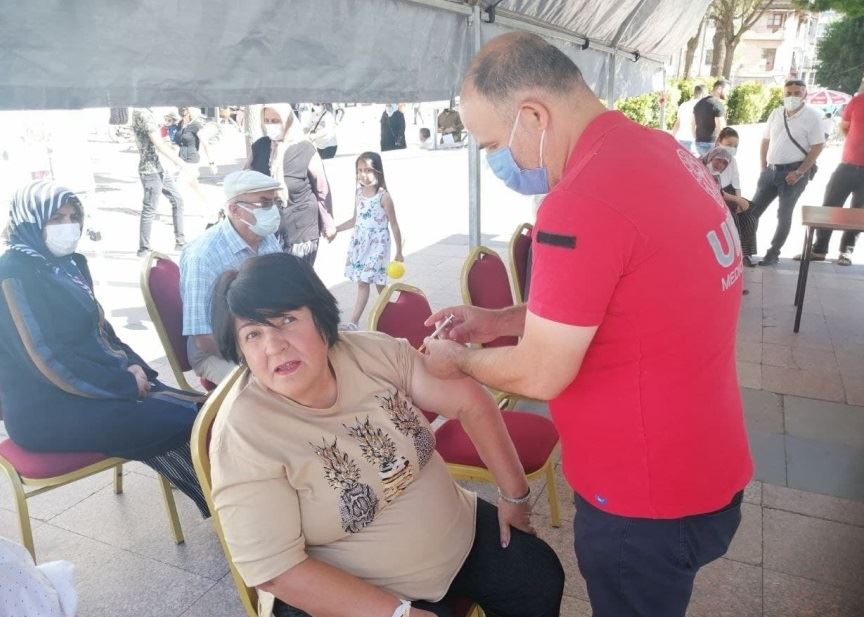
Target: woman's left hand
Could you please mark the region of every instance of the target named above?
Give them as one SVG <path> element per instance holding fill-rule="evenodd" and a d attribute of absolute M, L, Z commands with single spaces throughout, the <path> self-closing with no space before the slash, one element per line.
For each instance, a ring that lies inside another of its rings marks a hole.
<path fill-rule="evenodd" d="M 531 524 L 530 520 L 531 508 L 530 503 L 518 504 L 512 504 L 503 500 L 499 500 L 498 507 L 498 516 L 501 545 L 504 549 L 509 545 L 512 532 L 511 527 L 515 528 L 535 536 L 536 532 Z"/>
<path fill-rule="evenodd" d="M 750 204 L 746 199 L 739 197 L 737 201 L 738 206 L 736 211 L 739 213 L 747 211 L 750 206 Z"/>

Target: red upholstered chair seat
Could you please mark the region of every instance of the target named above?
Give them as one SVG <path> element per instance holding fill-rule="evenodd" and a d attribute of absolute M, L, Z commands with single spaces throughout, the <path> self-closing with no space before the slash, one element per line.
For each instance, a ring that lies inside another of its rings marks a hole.
<path fill-rule="evenodd" d="M 558 441 L 558 434 L 552 422 L 546 418 L 529 412 L 507 411 L 501 414 L 522 463 L 526 474 L 534 473 L 543 467 L 552 453 Z M 478 467 L 485 467 L 471 440 L 459 422 L 450 420 L 443 424 L 435 433 L 437 444 L 436 448 L 447 463 Z"/>
<path fill-rule="evenodd" d="M 203 377 L 200 377 L 199 380 L 202 387 L 208 392 L 212 391 L 216 388 L 217 384 L 214 383 Z"/>
<path fill-rule="evenodd" d="M 50 478 L 67 474 L 104 460 L 110 457 L 103 454 L 90 452 L 44 453 L 28 451 L 14 443 L 11 439 L 5 439 L 0 445 L 0 455 L 8 461 L 21 476 L 32 479 Z"/>

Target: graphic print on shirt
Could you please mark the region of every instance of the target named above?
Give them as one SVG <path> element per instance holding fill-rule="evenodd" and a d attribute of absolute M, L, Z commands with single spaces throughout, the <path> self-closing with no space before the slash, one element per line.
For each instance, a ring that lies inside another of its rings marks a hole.
<path fill-rule="evenodd" d="M 339 504 L 339 510 L 343 530 L 352 533 L 357 533 L 374 520 L 378 506 L 378 497 L 370 486 L 359 482 L 361 477 L 360 469 L 347 453 L 338 448 L 336 437 L 331 444 L 322 438 L 323 446 L 318 446 L 311 444 L 316 454 L 322 459 L 325 477 L 328 482 L 335 490 L 340 491 Z"/>
<path fill-rule="evenodd" d="M 398 391 L 393 394 L 388 394 L 376 397 L 396 428 L 404 435 L 412 438 L 418 456 L 419 468 L 422 470 L 431 458 L 434 452 L 436 443 L 433 433 L 420 419 L 419 411 L 405 395 Z"/>
<path fill-rule="evenodd" d="M 359 442 L 364 458 L 378 468 L 378 474 L 384 486 L 383 490 L 385 503 L 390 504 L 414 480 L 414 472 L 410 462 L 407 458 L 397 453 L 396 446 L 392 439 L 380 428 L 372 427 L 368 417 L 364 421 L 356 420 L 353 426 L 345 426 L 350 436 Z"/>
<path fill-rule="evenodd" d="M 725 204 L 716 181 L 712 177 L 701 161 L 688 152 L 678 148 L 677 153 L 680 161 L 698 183 L 722 210 L 725 217 L 718 230 L 712 229 L 706 233 L 706 238 L 718 264 L 724 271 L 720 282 L 722 291 L 729 290 L 743 274 L 742 251 L 739 234 L 734 220 L 731 213 Z M 729 268 L 738 262 L 731 272 L 725 272 Z"/>

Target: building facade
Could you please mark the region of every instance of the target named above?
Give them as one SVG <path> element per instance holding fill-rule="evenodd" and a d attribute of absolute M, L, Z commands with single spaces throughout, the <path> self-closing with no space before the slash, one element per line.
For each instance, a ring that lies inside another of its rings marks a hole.
<path fill-rule="evenodd" d="M 802 79 L 809 84 L 814 84 L 817 59 L 817 43 L 824 36 L 827 26 L 838 19 L 838 15 L 832 11 L 820 13 L 811 13 L 798 10 L 789 2 L 775 2 L 743 36 L 735 51 L 731 75 L 725 76 L 735 83 L 748 81 L 759 82 L 768 85 L 779 85 L 789 78 Z M 710 76 L 711 66 L 714 25 L 709 22 L 703 30 L 691 70 L 691 76 Z M 683 74 L 684 50 L 676 61 L 675 74 Z"/>

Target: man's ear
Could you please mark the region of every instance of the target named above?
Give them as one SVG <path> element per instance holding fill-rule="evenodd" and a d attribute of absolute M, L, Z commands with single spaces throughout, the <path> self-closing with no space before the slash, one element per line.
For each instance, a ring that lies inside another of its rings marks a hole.
<path fill-rule="evenodd" d="M 549 123 L 550 115 L 548 107 L 544 104 L 538 101 L 529 100 L 524 102 L 521 107 L 522 119 L 525 123 L 526 128 L 540 132 L 546 130 Z"/>

